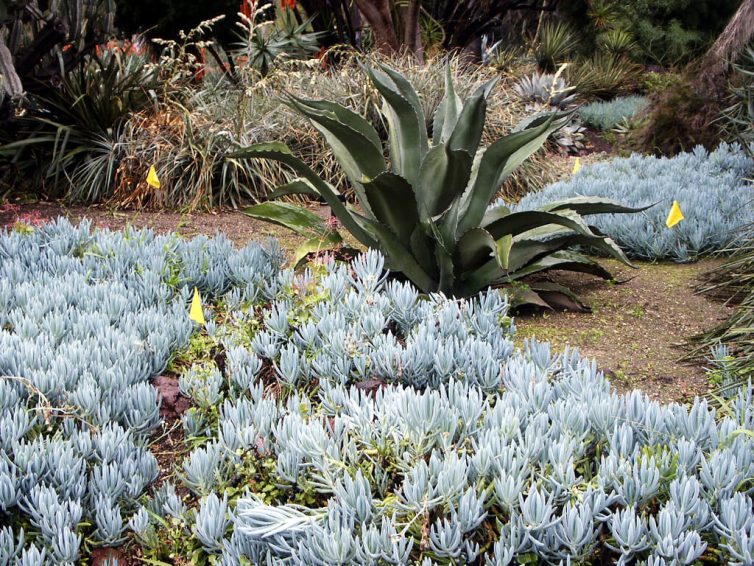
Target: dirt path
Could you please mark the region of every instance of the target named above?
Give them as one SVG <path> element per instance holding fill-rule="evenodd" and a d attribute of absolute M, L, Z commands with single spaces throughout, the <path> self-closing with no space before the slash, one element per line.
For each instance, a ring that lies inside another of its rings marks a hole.
<path fill-rule="evenodd" d="M 693 286 L 697 277 L 717 263 L 713 259 L 687 265 L 642 263 L 636 271 L 611 260 L 603 261 L 623 284 L 613 284 L 588 276 L 566 273 L 558 274 L 558 281 L 569 285 L 594 312 L 590 314 L 557 312 L 516 317 L 519 344 L 531 336 L 550 341 L 558 350 L 567 344 L 579 348 L 583 354 L 597 359 L 600 366 L 618 389 L 640 388 L 659 400 L 684 400 L 707 391 L 704 369 L 698 365 L 679 363 L 683 350 L 679 347 L 687 337 L 715 325 L 730 314 L 726 307 L 693 293 Z M 187 237 L 222 232 L 239 246 L 275 236 L 286 249 L 291 249 L 304 240 L 285 229 L 252 219 L 234 211 L 185 214 L 170 212 L 122 212 L 101 206 L 85 207 L 66 207 L 56 204 L 41 203 L 22 207 L 16 212 L 0 212 L 0 226 L 12 225 L 18 215 L 47 220 L 63 215 L 75 223 L 89 217 L 98 228 L 121 229 L 127 226 L 148 227 L 160 232 L 173 231 Z M 314 211 L 324 216 L 330 213 L 328 207 L 313 207 Z"/>
<path fill-rule="evenodd" d="M 718 260 L 707 259 L 693 264 L 652 263 L 638 263 L 638 269 L 631 269 L 614 260 L 601 260 L 622 283 L 612 284 L 593 277 L 571 273 L 558 273 L 558 282 L 567 284 L 592 309 L 592 313 L 565 312 L 520 316 L 516 318 L 518 330 L 517 340 L 522 345 L 525 338 L 533 336 L 551 342 L 558 350 L 567 344 L 580 349 L 583 354 L 597 359 L 599 365 L 618 389 L 625 390 L 639 388 L 658 400 L 685 400 L 709 391 L 703 366 L 678 362 L 684 353 L 682 346 L 685 339 L 724 320 L 731 313 L 727 307 L 694 293 L 693 287 L 699 275 L 719 264 Z"/>

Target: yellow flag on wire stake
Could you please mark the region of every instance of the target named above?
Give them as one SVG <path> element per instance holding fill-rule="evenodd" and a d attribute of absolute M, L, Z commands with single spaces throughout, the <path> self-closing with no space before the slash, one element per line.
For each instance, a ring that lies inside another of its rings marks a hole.
<path fill-rule="evenodd" d="M 159 189 L 161 185 L 160 181 L 157 175 L 156 168 L 152 165 L 149 170 L 146 181 L 148 185 Z"/>
<path fill-rule="evenodd" d="M 192 301 L 190 311 L 190 319 L 202 325 L 206 324 L 206 322 L 203 311 L 201 299 L 198 289 L 195 287 Z"/>
<path fill-rule="evenodd" d="M 576 157 L 572 173 L 574 174 L 578 173 L 581 169 L 581 166 L 580 157 Z"/>
<path fill-rule="evenodd" d="M 677 224 L 685 218 L 680 208 L 678 201 L 674 200 L 666 221 L 666 227 L 671 228 Z"/>

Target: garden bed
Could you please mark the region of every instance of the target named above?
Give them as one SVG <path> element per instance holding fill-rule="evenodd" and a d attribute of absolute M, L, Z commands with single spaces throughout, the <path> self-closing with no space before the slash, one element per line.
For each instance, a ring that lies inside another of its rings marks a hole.
<path fill-rule="evenodd" d="M 574 290 L 591 309 L 593 313 L 553 312 L 524 314 L 517 317 L 518 341 L 534 336 L 559 348 L 569 345 L 579 348 L 583 355 L 596 358 L 615 386 L 623 390 L 639 388 L 655 399 L 684 401 L 709 391 L 704 364 L 679 362 L 684 353 L 681 344 L 690 336 L 715 326 L 730 314 L 731 309 L 709 298 L 695 294 L 693 289 L 700 275 L 719 264 L 719 260 L 705 259 L 692 264 L 638 262 L 639 269 L 633 270 L 613 260 L 602 260 L 623 284 L 611 284 L 586 274 L 558 273 L 556 277 Z M 201 234 L 210 235 L 221 232 L 239 246 L 274 238 L 289 252 L 304 241 L 302 237 L 272 224 L 252 219 L 232 210 L 212 213 L 136 212 L 114 210 L 104 206 L 66 207 L 52 203 L 24 205 L 17 213 L 0 213 L 0 226 L 12 223 L 17 215 L 49 220 L 61 215 L 75 223 L 89 217 L 98 228 L 120 229 L 127 226 L 152 228 L 158 232 L 175 232 L 188 238 Z M 323 216 L 330 214 L 327 207 L 313 206 L 312 210 Z"/>

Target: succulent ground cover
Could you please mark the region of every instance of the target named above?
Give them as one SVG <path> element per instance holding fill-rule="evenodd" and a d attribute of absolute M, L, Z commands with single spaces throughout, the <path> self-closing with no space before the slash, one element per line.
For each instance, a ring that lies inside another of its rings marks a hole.
<path fill-rule="evenodd" d="M 579 108 L 578 112 L 585 124 L 593 128 L 603 131 L 609 130 L 623 123 L 628 122 L 648 106 L 648 101 L 646 97 L 634 95 L 633 96 L 619 97 L 609 101 L 597 101 L 583 106 Z"/>
<path fill-rule="evenodd" d="M 77 228 L 62 220 L 55 223 L 3 233 L 0 242 L 0 564 L 69 564 L 79 561 L 94 546 L 118 546 L 126 540 L 126 525 L 140 497 L 159 474 L 157 461 L 148 448 L 150 434 L 160 423 L 157 393 L 149 380 L 165 369 L 175 351 L 185 347 L 193 330 L 185 308 L 194 284 L 210 296 L 225 292 L 232 285 L 245 285 L 275 269 L 276 261 L 258 247 L 237 253 L 228 240 L 199 238 L 187 243 L 171 235 L 157 236 L 147 231 L 91 232 L 85 223 Z"/>
<path fill-rule="evenodd" d="M 180 383 L 195 406 L 183 418 L 188 443 L 197 447 L 179 465 L 183 483 L 200 499 L 196 513 L 176 504 L 170 485 L 132 524 L 148 551 L 159 557 L 161 524 L 151 519 L 161 509 L 176 518 L 172 540 L 184 531 L 185 552 L 215 554 L 231 565 L 244 555 L 256 563 L 282 559 L 297 563 L 452 563 L 476 561 L 493 564 L 533 561 L 642 559 L 650 563 L 692 563 L 701 556 L 720 561 L 735 561 L 744 532 L 735 543 L 724 526 L 736 521 L 750 530 L 752 522 L 749 479 L 754 469 L 751 452 L 752 400 L 744 394 L 718 415 L 701 400 L 690 407 L 654 403 L 641 393 L 616 395 L 592 363 L 571 350 L 555 355 L 547 344 L 530 341 L 522 351 L 514 351 L 506 301 L 494 293 L 460 303 L 437 297 L 422 299 L 407 285 L 384 281 L 379 256 L 369 254 L 348 268 L 326 265 L 318 275 L 282 272 L 275 285 L 278 298 L 260 309 L 239 309 L 207 337 L 214 346 L 225 344 L 227 356 L 223 370 L 205 357 L 186 369 Z"/>
<path fill-rule="evenodd" d="M 384 278 L 382 257 L 370 251 L 348 266 L 325 261 L 306 272 L 279 271 L 279 251 L 252 246 L 236 253 L 225 239 L 184 241 L 147 232 L 102 233 L 60 224 L 1 236 L 3 291 L 16 306 L 0 337 L 21 347 L 2 349 L 2 374 L 21 376 L 44 387 L 50 372 L 37 367 L 73 348 L 82 334 L 90 347 L 73 359 L 76 364 L 98 350 L 135 382 L 113 392 L 113 371 L 90 362 L 92 376 L 39 391 L 67 411 L 34 418 L 42 397 L 16 380 L 2 379 L 2 452 L 2 550 L 10 556 L 26 555 L 26 564 L 65 563 L 64 548 L 49 532 L 60 521 L 71 551 L 83 555 L 94 545 L 118 545 L 127 537 L 129 552 L 162 563 L 359 563 L 486 563 L 596 561 L 691 564 L 698 559 L 745 564 L 752 560 L 752 478 L 754 474 L 754 409 L 748 388 L 717 412 L 705 403 L 660 405 L 639 392 L 616 395 L 593 363 L 572 350 L 554 353 L 546 343 L 531 341 L 517 351 L 505 297 L 493 292 L 463 302 L 422 296 L 407 284 Z M 187 451 L 156 490 L 148 487 L 158 471 L 149 449 L 157 402 L 147 380 L 169 364 L 192 408 L 181 417 Z M 192 334 L 186 304 L 194 284 L 217 306 L 206 309 L 207 327 Z M 86 473 L 61 477 L 49 463 L 60 452 Z M 150 388 L 141 410 L 119 410 Z M 56 320 L 70 321 L 70 330 L 56 343 Z M 101 402 L 90 406 L 81 402 L 99 388 Z M 124 464 L 135 453 L 144 472 Z M 175 340 L 159 345 L 172 326 Z M 32 310 L 17 307 L 25 298 Z"/>
<path fill-rule="evenodd" d="M 661 158 L 636 154 L 583 168 L 570 179 L 553 184 L 538 192 L 529 194 L 516 205 L 516 211 L 532 208 L 553 200 L 578 196 L 595 196 L 619 199 L 628 206 L 646 206 L 656 203 L 654 207 L 640 214 L 591 216 L 589 220 L 599 230 L 614 239 L 627 255 L 640 259 L 651 260 L 693 261 L 703 254 L 724 249 L 735 236 L 736 230 L 751 222 L 754 215 L 754 189 L 749 180 L 754 169 L 754 161 L 737 145 L 722 144 L 710 153 L 700 147 L 672 158 Z M 670 231 L 664 223 L 673 200 L 678 200 L 686 218 Z"/>

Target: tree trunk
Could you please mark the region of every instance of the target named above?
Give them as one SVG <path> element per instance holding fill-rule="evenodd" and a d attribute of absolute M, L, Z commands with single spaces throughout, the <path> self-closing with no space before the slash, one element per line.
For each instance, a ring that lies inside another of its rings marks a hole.
<path fill-rule="evenodd" d="M 724 93 L 727 74 L 730 68 L 730 63 L 734 61 L 743 49 L 754 37 L 754 0 L 744 0 L 723 31 L 705 55 L 694 80 L 694 86 L 699 93 L 710 98 L 720 98 Z"/>
<path fill-rule="evenodd" d="M 424 50 L 422 42 L 420 24 L 421 0 L 412 0 L 404 9 L 403 14 L 403 39 L 404 43 L 414 54 L 418 62 L 424 63 Z"/>
<path fill-rule="evenodd" d="M 396 33 L 394 24 L 390 9 L 390 4 L 389 0 L 354 0 L 360 11 L 371 27 L 374 36 L 375 48 L 382 53 L 389 55 L 398 52 L 400 48 L 400 44 Z"/>

